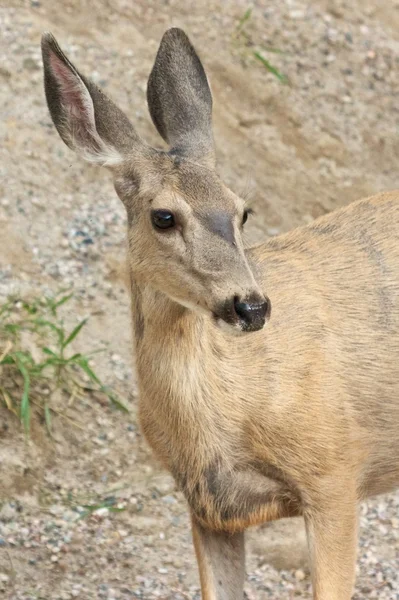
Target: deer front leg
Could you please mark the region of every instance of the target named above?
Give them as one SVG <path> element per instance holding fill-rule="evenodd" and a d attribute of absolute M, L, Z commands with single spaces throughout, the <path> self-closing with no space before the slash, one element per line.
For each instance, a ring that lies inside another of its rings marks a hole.
<path fill-rule="evenodd" d="M 192 527 L 193 539 L 199 568 L 202 596 L 202 600 L 243 600 L 243 591 L 245 576 L 245 563 L 244 532 L 237 533 L 217 532 L 205 528 L 192 516 Z"/>
<path fill-rule="evenodd" d="M 305 514 L 305 520 L 308 538 L 314 600 L 348 600 L 352 597 L 355 580 L 357 537 L 357 504 L 355 493 L 347 488 L 341 491 L 339 498 L 335 493 L 334 499 L 330 498 L 327 503 Z"/>

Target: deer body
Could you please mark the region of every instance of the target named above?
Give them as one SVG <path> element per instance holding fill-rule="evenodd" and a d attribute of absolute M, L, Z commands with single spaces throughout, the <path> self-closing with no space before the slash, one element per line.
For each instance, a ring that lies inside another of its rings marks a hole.
<path fill-rule="evenodd" d="M 212 527 L 234 531 L 265 520 L 300 513 L 312 499 L 308 486 L 316 489 L 342 468 L 342 475 L 355 482 L 358 499 L 393 489 L 399 483 L 399 193 L 393 192 L 357 202 L 306 227 L 288 233 L 247 252 L 262 287 L 273 292 L 273 317 L 265 330 L 233 339 L 203 315 L 198 315 L 159 295 L 133 311 L 145 322 L 139 335 L 135 335 L 138 374 L 141 388 L 140 412 L 142 428 L 154 450 L 180 483 L 197 517 Z M 253 486 L 253 505 L 248 502 L 248 484 Z M 270 485 L 270 504 L 264 501 L 266 487 Z M 356 311 L 352 313 L 342 307 L 352 306 L 356 298 Z M 350 244 L 350 258 L 341 250 Z M 370 281 L 379 283 L 370 291 Z"/>
<path fill-rule="evenodd" d="M 64 141 L 91 161 L 106 164 L 113 172 L 116 190 L 126 206 L 128 218 L 128 262 L 131 279 L 133 326 L 140 394 L 139 414 L 143 432 L 157 456 L 174 476 L 189 505 L 204 600 L 242 600 L 245 575 L 243 531 L 249 526 L 282 517 L 304 515 L 307 529 L 315 600 L 350 600 L 354 583 L 358 500 L 393 489 L 399 485 L 399 192 L 390 192 L 360 201 L 250 250 L 244 250 L 240 232 L 247 216 L 241 200 L 225 187 L 215 173 L 211 126 L 211 95 L 201 63 L 184 33 L 173 28 L 164 35 L 149 82 L 148 101 L 153 122 L 170 147 L 169 152 L 150 149 L 140 140 L 127 118 L 91 83 L 79 74 L 50 35 L 43 39 L 46 95 L 53 120 Z"/>

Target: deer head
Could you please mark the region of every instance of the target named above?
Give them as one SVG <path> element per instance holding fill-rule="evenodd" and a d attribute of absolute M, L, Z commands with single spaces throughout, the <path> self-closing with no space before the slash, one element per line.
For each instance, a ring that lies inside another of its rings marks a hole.
<path fill-rule="evenodd" d="M 225 186 L 216 172 L 212 125 L 212 96 L 206 75 L 199 58 L 185 33 L 181 29 L 171 28 L 163 36 L 148 83 L 147 97 L 150 114 L 159 133 L 169 146 L 168 151 L 151 148 L 140 138 L 127 117 L 95 84 L 80 74 L 64 54 L 52 34 L 45 34 L 42 39 L 46 99 L 53 122 L 64 142 L 86 160 L 109 168 L 113 174 L 115 188 L 127 211 L 128 219 L 129 265 L 132 276 L 139 285 L 147 285 L 188 309 L 206 314 L 220 325 L 228 324 L 230 329 L 239 332 L 261 330 L 270 311 L 270 304 L 257 283 L 244 251 L 242 229 L 248 214 L 243 201 Z"/>

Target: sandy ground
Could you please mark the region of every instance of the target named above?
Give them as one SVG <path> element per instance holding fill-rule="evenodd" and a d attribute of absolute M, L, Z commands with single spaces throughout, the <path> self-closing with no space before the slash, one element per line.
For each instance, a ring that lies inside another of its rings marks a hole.
<path fill-rule="evenodd" d="M 75 300 L 64 318 L 72 325 L 83 316 L 91 316 L 80 344 L 91 349 L 108 343 L 107 353 L 96 358 L 96 367 L 131 408 L 128 416 L 88 398 L 75 403 L 68 413 L 76 425 L 55 419 L 55 439 L 50 441 L 38 419 L 34 420 L 31 441 L 25 441 L 20 427 L 4 406 L 0 406 L 0 596 L 11 600 L 42 600 L 152 598 L 194 599 L 201 597 L 184 501 L 171 480 L 153 460 L 137 428 L 135 415 L 137 397 L 130 346 L 129 308 L 124 265 L 125 213 L 114 193 L 107 173 L 82 163 L 62 144 L 50 121 L 44 100 L 39 42 L 42 31 L 51 30 L 80 69 L 95 80 L 130 115 L 141 135 L 154 144 L 160 144 L 145 105 L 146 81 L 163 31 L 174 24 L 186 29 L 205 63 L 213 89 L 215 132 L 220 170 L 225 180 L 236 192 L 248 195 L 257 213 L 248 225 L 248 238 L 255 242 L 304 223 L 364 195 L 398 187 L 399 120 L 399 3 L 392 0 L 254 1 L 252 14 L 246 25 L 247 39 L 234 40 L 234 31 L 249 5 L 244 1 L 64 0 L 0 0 L 0 300 L 12 293 L 27 295 L 54 291 L 63 286 L 74 286 Z M 302 521 L 283 522 L 249 532 L 246 596 L 250 599 L 311 597 Z M 399 494 L 379 498 L 362 506 L 357 598 L 399 598 Z M 285 86 L 250 56 L 253 48 L 278 48 L 282 53 L 264 52 L 264 56 L 290 80 Z M 108 498 L 125 510 L 115 513 L 104 510 L 79 520 L 79 506 Z"/>

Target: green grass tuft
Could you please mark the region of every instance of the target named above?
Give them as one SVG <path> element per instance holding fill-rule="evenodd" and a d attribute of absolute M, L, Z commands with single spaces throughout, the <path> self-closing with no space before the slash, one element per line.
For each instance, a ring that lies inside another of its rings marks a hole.
<path fill-rule="evenodd" d="M 239 21 L 232 35 L 232 41 L 233 45 L 240 55 L 243 60 L 249 59 L 260 64 L 276 77 L 282 84 L 288 84 L 289 80 L 287 76 L 280 72 L 280 70 L 267 59 L 264 55 L 268 53 L 279 54 L 284 54 L 284 52 L 277 48 L 258 45 L 253 42 L 252 37 L 248 31 L 253 9 L 253 7 L 249 7 Z"/>
<path fill-rule="evenodd" d="M 0 398 L 8 409 L 20 419 L 26 434 L 30 433 L 32 407 L 36 407 L 41 413 L 50 436 L 52 428 L 52 414 L 56 413 L 70 421 L 72 420 L 52 405 L 52 400 L 56 393 L 66 400 L 70 401 L 84 393 L 100 392 L 106 396 L 115 408 L 128 412 L 127 408 L 110 389 L 105 386 L 89 364 L 90 358 L 95 352 L 85 354 L 69 352 L 69 346 L 79 335 L 86 324 L 88 319 L 84 319 L 71 331 L 67 331 L 58 313 L 59 309 L 68 303 L 74 295 L 63 290 L 53 297 L 36 298 L 30 301 L 10 297 L 0 308 Z M 37 351 L 33 352 L 24 346 L 24 335 L 29 332 L 31 343 Z M 84 373 L 90 381 L 89 386 L 81 380 Z"/>

